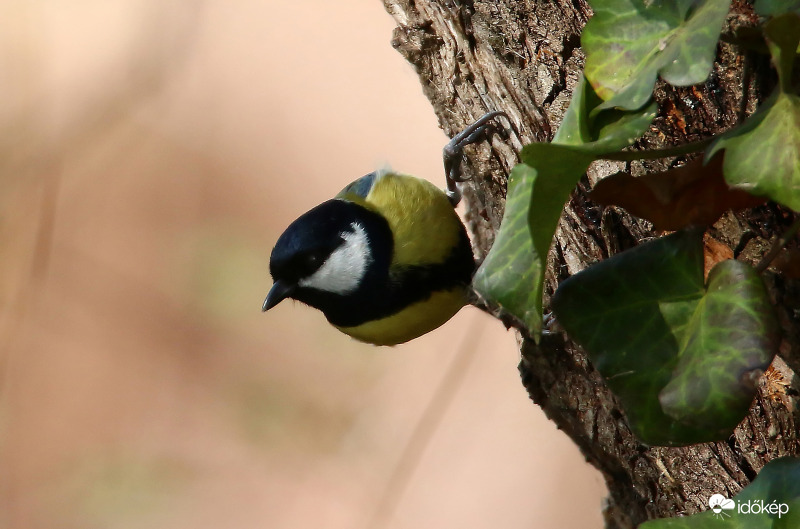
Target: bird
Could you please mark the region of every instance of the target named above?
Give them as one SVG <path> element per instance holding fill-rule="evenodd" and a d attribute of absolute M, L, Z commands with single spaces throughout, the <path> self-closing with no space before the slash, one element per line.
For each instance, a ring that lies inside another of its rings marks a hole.
<path fill-rule="evenodd" d="M 426 180 L 386 169 L 370 173 L 352 182 L 333 198 L 316 206 L 293 221 L 279 237 L 271 253 L 269 267 L 274 282 L 261 308 L 266 312 L 288 297 L 320 310 L 333 326 L 357 340 L 376 345 L 396 345 L 416 338 L 444 324 L 469 301 L 471 279 L 476 269 L 470 239 L 454 208 L 462 198 L 456 183 L 461 181 L 460 168 L 464 147 L 483 138 L 492 120 L 506 113 L 496 111 L 487 113 L 454 137 L 443 149 L 447 188 L 445 192 Z"/>

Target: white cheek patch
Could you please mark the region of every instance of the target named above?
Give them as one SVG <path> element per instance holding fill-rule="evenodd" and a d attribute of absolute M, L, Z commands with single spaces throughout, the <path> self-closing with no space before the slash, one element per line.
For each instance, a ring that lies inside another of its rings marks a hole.
<path fill-rule="evenodd" d="M 346 232 L 342 234 L 343 242 L 312 275 L 302 279 L 297 283 L 301 286 L 338 294 L 347 294 L 357 289 L 372 259 L 367 235 L 365 229 L 355 222 L 351 224 L 352 232 Z"/>

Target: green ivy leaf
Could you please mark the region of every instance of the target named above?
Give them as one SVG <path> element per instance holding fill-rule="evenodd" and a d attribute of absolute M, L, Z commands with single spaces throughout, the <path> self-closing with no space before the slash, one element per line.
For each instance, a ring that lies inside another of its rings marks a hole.
<path fill-rule="evenodd" d="M 639 525 L 639 529 L 753 529 L 757 528 L 790 529 L 800 527 L 800 458 L 784 457 L 773 460 L 765 465 L 754 481 L 731 500 L 721 495 L 715 495 L 708 499 L 711 508 L 707 511 L 687 517 L 667 518 L 649 521 Z"/>
<path fill-rule="evenodd" d="M 565 145 L 580 145 L 589 143 L 595 139 L 590 130 L 591 121 L 590 114 L 591 110 L 602 102 L 582 73 L 572 93 L 570 104 L 553 139 L 553 143 Z"/>
<path fill-rule="evenodd" d="M 553 299 L 553 307 L 559 322 L 571 337 L 581 344 L 623 405 L 634 433 L 644 442 L 657 445 L 681 445 L 720 439 L 730 434 L 746 412 L 755 393 L 754 376 L 770 362 L 777 346 L 777 329 L 765 289 L 754 269 L 740 262 L 732 261 L 718 264 L 709 276 L 709 286 L 704 288 L 702 230 L 686 230 L 649 242 L 590 267 L 561 284 Z"/>
<path fill-rule="evenodd" d="M 738 423 L 747 412 L 756 390 L 755 380 L 772 360 L 778 344 L 778 331 L 764 286 L 757 272 L 747 264 L 733 259 L 718 263 L 709 273 L 706 292 L 694 309 L 678 351 L 678 361 L 669 383 L 659 392 L 659 399 L 666 414 L 680 422 L 704 428 L 709 431 L 727 431 Z"/>
<path fill-rule="evenodd" d="M 719 35 L 731 0 L 664 0 L 660 2 L 647 2 L 643 0 L 592 0 L 591 4 L 595 15 L 585 26 L 582 36 L 582 45 L 586 55 L 585 74 L 599 95 L 606 102 L 596 107 L 595 112 L 612 108 L 631 110 L 639 109 L 649 101 L 658 75 L 670 84 L 684 86 L 700 83 L 706 79 L 712 67 Z"/>
<path fill-rule="evenodd" d="M 800 13 L 785 13 L 772 19 L 763 26 L 764 34 L 774 65 L 778 72 L 781 92 L 788 94 L 792 93 L 792 71 L 797 49 L 800 42 L 800 32 L 796 31 L 800 23 Z"/>
<path fill-rule="evenodd" d="M 800 13 L 800 0 L 756 0 L 754 6 L 755 12 L 761 17 L 775 16 L 791 12 Z"/>
<path fill-rule="evenodd" d="M 735 129 L 716 140 L 708 150 L 706 156 L 707 161 L 721 149 L 725 149 L 723 172 L 728 184 L 758 196 L 765 196 L 796 211 L 800 210 L 800 97 L 778 92 L 769 100 L 739 129 Z"/>
<path fill-rule="evenodd" d="M 729 185 L 742 189 L 754 195 L 765 196 L 794 210 L 800 210 L 800 98 L 791 91 L 792 68 L 795 55 L 794 51 L 800 42 L 800 33 L 796 29 L 800 22 L 800 15 L 784 14 L 769 21 L 764 29 L 770 51 L 779 75 L 780 83 L 778 90 L 741 126 L 728 132 L 715 141 L 707 151 L 706 160 L 710 160 L 719 150 L 725 149 L 723 170 L 725 178 Z"/>
<path fill-rule="evenodd" d="M 572 99 L 559 128 L 554 137 L 552 144 L 575 147 L 576 151 L 593 154 L 598 158 L 606 154 L 618 151 L 629 146 L 645 132 L 655 118 L 658 109 L 656 103 L 652 102 L 644 108 L 634 111 L 608 110 L 592 117 L 593 112 L 602 101 L 585 77 L 581 77 L 573 93 Z M 533 145 L 544 145 L 542 144 L 530 144 L 531 149 L 523 151 L 521 155 L 524 162 L 535 165 L 540 154 Z"/>
<path fill-rule="evenodd" d="M 605 122 L 596 133 L 592 133 L 588 113 L 593 105 L 599 101 L 583 79 L 576 88 L 570 105 L 553 143 L 534 143 L 524 147 L 521 154 L 522 164 L 517 165 L 510 176 L 507 202 L 501 226 L 493 247 L 476 274 L 472 286 L 482 296 L 522 322 L 534 339 L 538 341 L 542 326 L 542 295 L 547 256 L 563 208 L 576 184 L 588 167 L 599 155 L 618 150 L 633 143 L 648 128 L 656 113 L 655 103 L 635 113 L 614 113 L 614 119 Z"/>
<path fill-rule="evenodd" d="M 536 176 L 536 171 L 527 165 L 519 164 L 513 168 L 509 178 L 507 199 L 502 223 L 491 250 L 474 277 L 472 285 L 478 293 L 521 321 L 533 336 L 539 337 L 542 327 L 542 313 L 541 309 L 542 281 L 546 256 L 539 255 L 533 242 L 527 221 L 527 212 L 530 205 L 533 186 Z"/>

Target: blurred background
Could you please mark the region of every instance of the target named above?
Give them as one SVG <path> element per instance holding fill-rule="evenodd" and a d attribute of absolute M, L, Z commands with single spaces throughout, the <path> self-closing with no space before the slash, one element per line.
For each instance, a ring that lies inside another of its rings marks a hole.
<path fill-rule="evenodd" d="M 476 309 L 466 308 L 441 329 L 409 344 L 387 349 L 362 345 L 332 329 L 318 312 L 287 301 L 266 315 L 259 308 L 269 287 L 268 256 L 276 238 L 290 221 L 365 173 L 386 165 L 442 183 L 441 148 L 446 140 L 410 66 L 389 45 L 394 24 L 378 0 L 300 1 L 6 0 L 0 4 L 0 362 L 0 529 L 171 528 L 459 528 L 601 527 L 602 478 L 528 399 L 517 374 L 518 355 L 514 335 Z M 464 379 L 445 400 L 433 396 L 451 367 L 458 366 Z M 435 423 L 418 422 L 432 402 L 444 413 Z"/>

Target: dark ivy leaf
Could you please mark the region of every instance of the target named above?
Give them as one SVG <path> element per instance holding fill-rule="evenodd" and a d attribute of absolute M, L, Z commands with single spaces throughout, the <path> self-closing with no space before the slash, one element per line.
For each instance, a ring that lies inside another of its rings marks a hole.
<path fill-rule="evenodd" d="M 763 26 L 764 35 L 772 58 L 773 65 L 778 72 L 780 83 L 780 90 L 785 93 L 792 93 L 792 72 L 797 49 L 800 42 L 800 33 L 797 28 L 800 24 L 800 13 L 785 13 L 770 20 Z"/>
<path fill-rule="evenodd" d="M 493 247 L 473 279 L 473 288 L 483 297 L 524 323 L 531 336 L 538 341 L 542 325 L 542 292 L 547 256 L 563 207 L 577 183 L 592 161 L 602 154 L 616 151 L 629 145 L 647 129 L 655 116 L 655 103 L 635 113 L 615 113 L 616 120 L 608 121 L 596 132 L 592 132 L 588 114 L 592 106 L 599 101 L 582 79 L 573 94 L 573 98 L 553 143 L 533 143 L 523 148 L 521 155 L 522 163 L 515 167 L 510 178 L 507 201 L 502 223 Z"/>
<path fill-rule="evenodd" d="M 783 457 L 774 460 L 765 465 L 753 482 L 742 490 L 734 499 L 729 499 L 722 495 L 722 490 L 708 498 L 709 510 L 695 515 L 654 520 L 639 525 L 639 529 L 752 529 L 756 528 L 793 529 L 800 527 L 800 458 Z"/>
<path fill-rule="evenodd" d="M 776 16 L 789 12 L 800 13 L 800 0 L 756 0 L 754 6 L 755 11 L 758 15 L 763 17 Z"/>
<path fill-rule="evenodd" d="M 765 290 L 756 271 L 744 263 L 730 260 L 721 262 L 710 272 L 708 288 L 704 287 L 702 230 L 686 230 L 644 244 L 592 266 L 562 283 L 553 298 L 553 306 L 557 319 L 571 337 L 582 346 L 620 400 L 635 434 L 645 443 L 657 445 L 682 445 L 721 439 L 729 435 L 745 414 L 755 393 L 755 376 L 769 364 L 777 346 L 777 328 Z"/>
<path fill-rule="evenodd" d="M 648 2 L 644 0 L 591 0 L 594 15 L 585 26 L 581 40 L 586 57 L 585 74 L 599 95 L 605 102 L 596 108 L 595 112 L 612 108 L 631 110 L 640 108 L 649 101 L 658 75 L 670 84 L 684 86 L 700 83 L 706 79 L 711 70 L 721 29 L 731 0 L 665 0 L 658 2 Z"/>
<path fill-rule="evenodd" d="M 766 291 L 760 277 L 753 267 L 741 261 L 727 259 L 715 266 L 709 273 L 705 295 L 699 300 L 689 321 L 678 351 L 678 361 L 669 383 L 661 390 L 659 397 L 664 413 L 682 423 L 704 428 L 711 434 L 716 431 L 730 432 L 746 413 L 756 392 L 756 381 L 772 360 L 778 346 L 778 331 Z"/>

